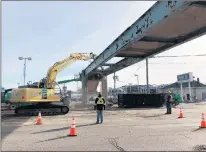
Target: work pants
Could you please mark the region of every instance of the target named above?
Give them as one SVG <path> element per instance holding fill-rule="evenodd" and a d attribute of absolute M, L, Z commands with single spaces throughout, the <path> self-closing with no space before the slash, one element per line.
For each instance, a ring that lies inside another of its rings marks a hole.
<path fill-rule="evenodd" d="M 103 110 L 97 110 L 97 122 L 98 124 L 100 119 L 102 124 L 103 120 Z"/>
<path fill-rule="evenodd" d="M 172 113 L 172 109 L 171 104 L 172 103 L 168 102 L 166 104 L 167 111 L 166 114 L 171 114 Z"/>

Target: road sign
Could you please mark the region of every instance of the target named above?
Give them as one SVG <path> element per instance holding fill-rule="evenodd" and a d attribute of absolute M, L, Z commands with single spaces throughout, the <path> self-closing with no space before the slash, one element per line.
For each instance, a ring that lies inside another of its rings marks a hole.
<path fill-rule="evenodd" d="M 191 89 L 190 82 L 193 81 L 193 73 L 191 72 L 187 73 L 185 73 L 183 74 L 177 75 L 177 79 L 178 83 L 180 83 L 181 92 L 181 96 L 183 100 L 183 96 L 182 83 L 188 82 L 188 86 L 190 95 L 191 98 L 192 92 L 191 94 Z"/>
<path fill-rule="evenodd" d="M 187 73 L 185 73 L 183 74 L 177 75 L 177 81 L 180 83 L 186 82 L 190 82 L 193 81 L 193 73 L 191 72 Z"/>
<path fill-rule="evenodd" d="M 5 88 L 3 87 L 1 87 L 1 92 L 5 92 Z"/>

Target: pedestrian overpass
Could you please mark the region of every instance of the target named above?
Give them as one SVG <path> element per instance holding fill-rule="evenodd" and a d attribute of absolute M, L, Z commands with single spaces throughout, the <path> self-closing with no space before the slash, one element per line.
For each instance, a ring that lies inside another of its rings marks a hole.
<path fill-rule="evenodd" d="M 83 98 L 86 103 L 87 99 L 87 93 L 93 91 L 97 85 L 100 79 L 104 81 L 102 84 L 102 93 L 105 98 L 107 97 L 107 89 L 106 76 L 122 69 L 146 59 L 155 55 L 196 38 L 205 34 L 206 32 L 206 2 L 202 1 L 184 1 L 180 0 L 178 1 L 158 1 L 150 8 L 118 37 L 98 56 L 95 59 L 87 68 L 83 70 L 81 76 L 82 80 Z M 124 59 L 112 64 L 109 64 L 108 61 L 115 57 L 120 57 Z M 146 81 L 148 82 L 148 76 Z"/>

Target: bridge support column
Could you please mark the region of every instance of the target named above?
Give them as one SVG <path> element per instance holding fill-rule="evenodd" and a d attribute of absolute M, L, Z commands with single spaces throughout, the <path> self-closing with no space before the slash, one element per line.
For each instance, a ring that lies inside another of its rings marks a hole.
<path fill-rule="evenodd" d="M 84 105 L 85 107 L 87 103 L 88 93 L 88 88 L 87 83 L 88 85 L 87 81 L 88 83 L 87 77 L 83 77 L 82 75 L 82 102 Z"/>
<path fill-rule="evenodd" d="M 101 81 L 102 85 L 102 96 L 104 97 L 106 105 L 107 105 L 107 100 L 108 102 L 107 98 L 108 100 L 107 96 L 108 97 L 107 82 L 107 77 L 105 77 L 107 76 L 103 77 Z"/>

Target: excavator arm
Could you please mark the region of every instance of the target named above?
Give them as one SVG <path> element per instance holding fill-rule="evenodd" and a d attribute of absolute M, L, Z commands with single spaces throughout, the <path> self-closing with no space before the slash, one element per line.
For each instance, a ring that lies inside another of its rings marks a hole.
<path fill-rule="evenodd" d="M 56 83 L 60 84 L 63 84 L 76 81 L 81 81 L 81 79 L 79 78 L 73 78 L 75 79 L 71 79 L 59 81 Z"/>
<path fill-rule="evenodd" d="M 72 54 L 67 58 L 59 62 L 57 62 L 50 68 L 49 69 L 47 73 L 47 75 L 45 79 L 46 80 L 45 85 L 46 88 L 50 89 L 55 88 L 56 84 L 56 82 L 55 82 L 57 74 L 64 70 L 66 68 L 73 63 L 78 60 L 82 60 L 86 61 L 92 59 L 94 59 L 95 55 L 92 53 L 89 54 L 89 55 L 86 53 L 74 53 Z"/>

